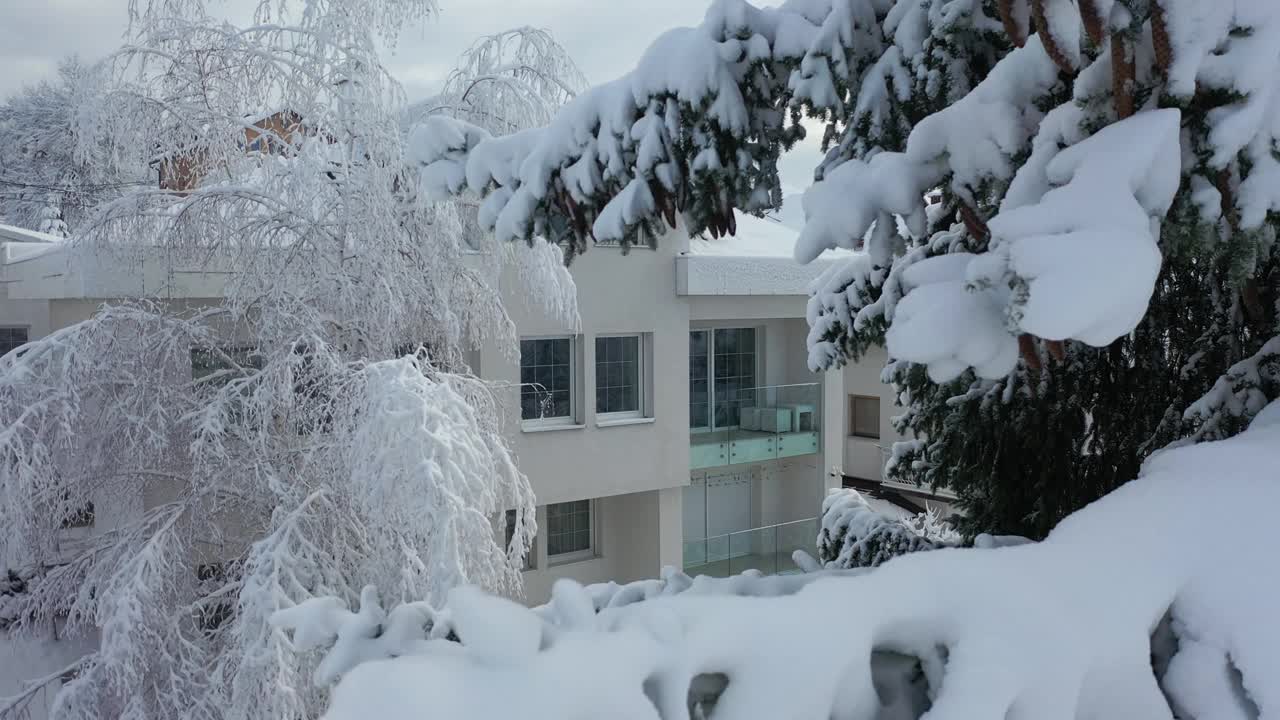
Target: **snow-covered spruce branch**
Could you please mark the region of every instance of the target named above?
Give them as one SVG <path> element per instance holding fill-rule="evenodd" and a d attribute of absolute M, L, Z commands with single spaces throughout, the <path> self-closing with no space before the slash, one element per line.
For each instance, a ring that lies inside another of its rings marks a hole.
<path fill-rule="evenodd" d="M 415 158 L 423 167 L 423 190 L 434 198 L 468 190 L 486 195 L 480 221 L 502 240 L 541 238 L 568 242 L 572 254 L 586 249 L 590 237 L 624 243 L 655 243 L 662 223 L 674 225 L 679 212 L 694 232 L 709 228 L 716 234 L 732 232 L 734 206 L 757 212 L 777 205 L 781 198 L 776 166 L 780 152 L 804 135 L 795 111 L 788 119 L 785 63 L 797 60 L 818 26 L 791 11 L 757 8 L 739 0 L 714 2 L 702 27 L 674 29 L 659 38 L 629 75 L 579 94 L 542 129 L 496 138 L 471 123 L 439 121 L 423 125 L 415 136 Z"/>
<path fill-rule="evenodd" d="M 811 290 L 809 350 L 813 369 L 835 368 L 887 343 L 891 359 L 882 377 L 896 385 L 904 410 L 894 427 L 911 437 L 885 468 L 894 480 L 947 487 L 958 493 L 964 532 L 998 531 L 1041 537 L 1059 518 L 1129 479 L 1149 453 L 1183 437 L 1209 437 L 1183 418 L 1187 409 L 1276 334 L 1279 196 L 1275 148 L 1280 141 L 1275 86 L 1280 60 L 1270 49 L 1280 37 L 1280 8 L 1265 0 L 1200 0 L 967 3 L 905 0 L 876 6 L 829 38 L 862 53 L 832 51 L 799 73 L 819 84 L 834 76 L 838 92 L 814 103 L 829 108 L 828 138 L 834 142 L 805 198 L 807 222 L 800 256 L 809 258 L 830 247 L 863 248 L 867 254 L 827 273 Z M 1138 144 L 1117 137 L 1131 132 L 1145 136 Z M 1232 420 L 1220 426 L 1234 433 L 1245 425 Z"/>
<path fill-rule="evenodd" d="M 1174 446 L 1207 439 L 1219 439 L 1233 435 L 1249 424 L 1271 401 L 1280 399 L 1280 337 L 1276 337 L 1263 344 L 1260 350 L 1252 356 L 1232 366 L 1223 377 L 1216 382 L 1210 392 L 1190 406 L 1184 416 L 1185 421 L 1194 427 L 1192 434 Z"/>
<path fill-rule="evenodd" d="M 1280 425 L 1271 421 L 1230 439 L 1169 451 L 1153 461 L 1140 478 L 1066 520 L 1042 543 L 995 549 L 951 549 L 909 554 L 852 577 L 800 577 L 788 592 L 767 598 L 677 593 L 609 609 L 569 580 L 556 586 L 552 612 L 532 610 L 467 589 L 454 592 L 448 611 L 449 631 L 461 644 L 419 630 L 441 615 L 417 605 L 391 611 L 386 624 L 372 596 L 356 615 L 325 602 L 277 618 L 312 646 L 339 641 L 327 660 L 332 671 L 351 666 L 334 691 L 327 718 L 412 717 L 427 705 L 450 717 L 587 718 L 606 706 L 613 717 L 628 718 L 720 717 L 725 718 L 1049 718 L 1116 717 L 1221 719 L 1271 716 L 1280 706 L 1280 630 L 1269 616 L 1280 593 L 1280 577 L 1269 557 L 1268 516 L 1277 501 Z M 1234 517 L 1241 532 L 1255 536 L 1186 533 L 1208 513 Z M 1203 492 L 1211 478 L 1216 492 Z"/>
<path fill-rule="evenodd" d="M 832 490 L 823 501 L 820 532 L 817 541 L 817 559 L 827 568 L 876 567 L 899 555 L 961 545 L 963 538 L 942 519 L 935 507 L 911 517 L 895 518 L 888 517 L 871 508 L 863 497 L 854 489 Z"/>

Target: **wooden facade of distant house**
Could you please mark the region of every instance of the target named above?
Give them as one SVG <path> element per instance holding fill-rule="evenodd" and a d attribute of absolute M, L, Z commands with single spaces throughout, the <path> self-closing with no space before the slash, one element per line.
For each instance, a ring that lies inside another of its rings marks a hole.
<path fill-rule="evenodd" d="M 241 146 L 247 154 L 281 154 L 286 147 L 293 145 L 298 137 L 309 134 L 299 114 L 290 110 L 274 112 L 244 128 L 244 136 Z M 210 166 L 208 151 L 203 148 L 194 148 L 154 159 L 151 164 L 157 170 L 159 187 L 165 190 L 181 193 L 192 191 L 209 174 Z"/>

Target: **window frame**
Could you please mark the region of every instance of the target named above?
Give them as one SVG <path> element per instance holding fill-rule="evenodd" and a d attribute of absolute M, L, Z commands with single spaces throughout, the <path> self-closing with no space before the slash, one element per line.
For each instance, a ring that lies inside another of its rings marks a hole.
<path fill-rule="evenodd" d="M 848 429 L 848 436 L 858 438 L 872 440 L 880 440 L 882 436 L 880 428 L 880 413 L 881 400 L 880 396 L 850 393 L 848 405 L 849 418 Z M 873 434 L 859 431 L 857 423 L 857 404 L 859 400 L 876 402 L 876 428 Z"/>
<path fill-rule="evenodd" d="M 599 548 L 599 516 L 597 499 L 586 499 L 584 500 L 571 500 L 558 503 L 550 503 L 544 507 L 547 545 L 547 565 L 551 567 L 587 561 L 600 557 Z M 585 501 L 588 505 L 588 528 L 589 546 L 585 549 L 552 554 L 550 538 L 553 532 L 551 521 L 551 507 L 557 505 L 563 505 Z"/>
<path fill-rule="evenodd" d="M 579 368 L 578 355 L 579 350 L 578 336 L 574 334 L 545 334 L 541 335 L 519 336 L 519 342 L 539 340 L 567 340 L 569 344 L 568 360 L 569 372 L 569 408 L 568 415 L 558 416 L 527 418 L 523 417 L 523 400 L 525 383 L 519 378 L 517 384 L 520 391 L 520 407 L 521 427 L 526 428 L 541 428 L 575 426 L 579 425 L 580 409 Z M 524 373 L 524 354 L 521 349 L 518 373 Z"/>
<path fill-rule="evenodd" d="M 601 413 L 598 398 L 596 399 L 595 410 L 597 420 L 605 422 L 649 417 L 648 385 L 647 381 L 646 340 L 645 333 L 607 333 L 595 335 L 594 380 L 597 393 L 601 387 L 599 345 L 599 341 L 614 338 L 636 338 L 636 409 Z"/>

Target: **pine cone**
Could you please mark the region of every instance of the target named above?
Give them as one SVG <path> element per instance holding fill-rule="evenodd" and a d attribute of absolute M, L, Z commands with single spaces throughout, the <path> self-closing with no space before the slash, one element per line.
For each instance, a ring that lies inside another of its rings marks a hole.
<path fill-rule="evenodd" d="M 1049 26 L 1048 19 L 1044 11 L 1044 5 L 1047 0 L 1031 0 L 1032 19 L 1035 28 L 1047 53 L 1062 72 L 1073 76 L 1076 70 L 1073 64 L 1057 43 L 1057 39 L 1053 35 Z"/>
<path fill-rule="evenodd" d="M 1158 0 L 1152 0 L 1150 17 L 1153 46 L 1156 66 L 1162 74 L 1167 74 L 1172 62 L 1172 50 L 1167 27 L 1164 8 Z"/>
<path fill-rule="evenodd" d="M 1127 33 L 1120 31 L 1111 34 L 1111 48 L 1113 96 L 1117 118 L 1124 119 L 1132 116 L 1135 110 L 1135 64 L 1133 48 Z"/>
<path fill-rule="evenodd" d="M 1000 18 L 1005 30 L 1011 41 L 1017 47 L 1024 47 L 1026 40 L 1026 36 L 1022 29 L 1019 25 L 1013 11 L 1013 7 L 1015 0 L 999 0 L 998 7 Z"/>
<path fill-rule="evenodd" d="M 1079 8 L 1083 25 L 1090 40 L 1097 46 L 1101 46 L 1105 38 L 1103 22 L 1097 6 L 1097 0 L 1079 0 Z"/>
<path fill-rule="evenodd" d="M 973 238 L 979 240 L 984 240 L 988 238 L 990 233 L 989 229 L 984 220 L 979 216 L 975 210 L 963 201 L 959 203 L 959 211 L 962 221 Z"/>
<path fill-rule="evenodd" d="M 1060 340 L 1049 340 L 1045 342 L 1045 346 L 1050 355 L 1056 360 L 1061 361 L 1065 359 L 1066 355 L 1064 342 Z"/>
<path fill-rule="evenodd" d="M 1034 337 L 1029 334 L 1023 334 L 1018 336 L 1018 340 L 1019 350 L 1024 363 L 1029 370 L 1038 371 L 1042 369 L 1042 364 Z"/>

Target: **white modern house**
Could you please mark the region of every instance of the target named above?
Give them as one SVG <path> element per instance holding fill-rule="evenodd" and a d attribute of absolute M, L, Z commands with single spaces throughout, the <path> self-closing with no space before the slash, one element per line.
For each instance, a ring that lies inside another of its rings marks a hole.
<path fill-rule="evenodd" d="M 830 254 L 805 267 L 790 259 L 796 232 L 771 220 L 739 216 L 737 237 L 714 240 L 671 234 L 653 250 L 597 246 L 573 262 L 581 325 L 567 328 L 518 293 L 515 267 L 505 267 L 496 280 L 520 336 L 519 362 L 491 346 L 472 357 L 473 371 L 508 388 L 508 435 L 538 497 L 538 537 L 525 576 L 527 602 L 543 602 L 556 578 L 571 577 L 586 582 L 653 577 L 666 565 L 682 566 L 690 573 L 721 574 L 755 568 L 767 573 L 789 571 L 791 550 L 813 547 L 821 501 L 827 489 L 848 481 L 879 482 L 884 450 L 895 439 L 889 419 L 894 398 L 879 378 L 883 357 L 872 357 L 841 370 L 816 375 L 807 369 L 805 308 L 809 281 L 838 258 Z M 56 238 L 0 227 L 0 353 L 88 317 L 102 302 L 121 297 L 151 296 L 188 302 L 216 301 L 223 278 L 196 268 L 177 267 L 160 257 L 127 267 L 105 267 L 69 257 Z"/>

